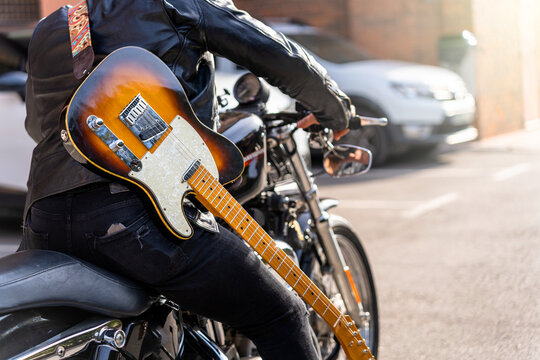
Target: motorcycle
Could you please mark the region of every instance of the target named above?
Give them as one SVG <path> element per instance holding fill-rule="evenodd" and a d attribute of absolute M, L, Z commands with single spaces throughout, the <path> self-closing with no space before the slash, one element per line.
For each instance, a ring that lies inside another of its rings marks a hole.
<path fill-rule="evenodd" d="M 183 310 L 176 304 L 138 284 L 68 255 L 45 250 L 27 250 L 0 259 L 0 359 L 7 359 L 237 359 L 257 359 L 258 355 L 252 343 L 234 330 L 220 323 Z M 311 173 L 298 149 L 299 140 L 295 123 L 306 114 L 302 111 L 292 112 L 266 113 L 265 106 L 269 92 L 263 81 L 248 73 L 235 84 L 235 96 L 240 104 L 236 109 L 222 114 L 220 132 L 234 142 L 244 155 L 245 171 L 228 189 L 278 244 L 334 303 L 351 316 L 374 356 L 378 346 L 378 315 L 375 288 L 367 256 L 353 228 L 345 219 L 326 212 L 339 204 L 335 199 L 320 199 Z M 337 177 L 352 175 L 368 171 L 372 162 L 369 151 L 357 147 L 332 144 L 332 132 L 321 128 L 311 128 L 311 143 L 324 148 L 323 166 L 330 175 Z M 314 339 L 320 346 L 322 359 L 336 359 L 345 357 L 328 324 L 312 311 L 311 317 Z M 384 119 L 357 118 L 364 125 L 384 125 Z"/>

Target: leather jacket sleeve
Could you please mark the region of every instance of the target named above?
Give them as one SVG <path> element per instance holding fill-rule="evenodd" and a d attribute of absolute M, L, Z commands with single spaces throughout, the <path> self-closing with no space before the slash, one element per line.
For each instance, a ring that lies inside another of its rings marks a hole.
<path fill-rule="evenodd" d="M 309 55 L 303 47 L 255 19 L 245 12 L 237 9 L 230 0 L 192 0 L 199 6 L 201 19 L 201 40 L 206 46 L 208 51 L 219 54 L 248 69 L 256 75 L 264 78 L 272 85 L 277 87 L 286 94 L 294 98 L 315 114 L 318 120 L 323 126 L 339 130 L 347 127 L 350 115 L 350 99 L 339 89 L 337 85 L 328 75 L 325 69 Z"/>

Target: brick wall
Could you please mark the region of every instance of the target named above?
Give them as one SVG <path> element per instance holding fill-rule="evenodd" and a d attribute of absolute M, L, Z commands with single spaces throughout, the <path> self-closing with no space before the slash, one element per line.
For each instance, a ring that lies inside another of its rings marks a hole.
<path fill-rule="evenodd" d="M 438 37 L 440 18 L 440 3 L 431 1 L 405 0 L 398 1 L 392 0 L 367 1 L 362 0 L 351 0 L 349 18 L 351 38 L 360 46 L 372 54 L 379 57 L 421 62 L 431 64 L 437 64 L 437 48 L 432 46 L 425 46 L 425 44 L 435 44 Z"/>
<path fill-rule="evenodd" d="M 290 0 L 286 1 L 280 0 L 234 0 L 235 5 L 240 9 L 247 11 L 253 16 L 260 19 L 267 17 L 285 17 L 301 21 L 310 25 L 324 28 L 336 33 L 346 36 L 348 32 L 347 16 L 349 0 L 308 0 Z"/>
<path fill-rule="evenodd" d="M 41 4 L 41 13 L 42 17 L 44 17 L 48 15 L 60 7 L 64 5 L 72 5 L 76 4 L 81 1 L 79 0 L 71 0 L 73 1 L 65 0 L 40 0 Z"/>
<path fill-rule="evenodd" d="M 40 17 L 40 9 L 38 0 L 0 0 L 0 27 L 17 26 L 22 26 L 35 23 Z"/>

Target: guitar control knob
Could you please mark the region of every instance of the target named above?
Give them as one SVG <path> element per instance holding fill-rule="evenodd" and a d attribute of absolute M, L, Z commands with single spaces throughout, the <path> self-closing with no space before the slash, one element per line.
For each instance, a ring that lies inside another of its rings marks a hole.
<path fill-rule="evenodd" d="M 94 131 L 95 131 L 99 128 L 104 124 L 103 120 L 94 115 L 90 115 L 87 119 L 87 123 L 90 129 Z"/>
<path fill-rule="evenodd" d="M 110 144 L 109 147 L 113 152 L 115 152 L 119 150 L 124 147 L 124 143 L 123 140 L 118 139 Z"/>

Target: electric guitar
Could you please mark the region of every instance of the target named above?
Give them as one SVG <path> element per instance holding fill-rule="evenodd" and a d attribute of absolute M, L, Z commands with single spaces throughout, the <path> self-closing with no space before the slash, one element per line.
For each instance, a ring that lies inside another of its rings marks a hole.
<path fill-rule="evenodd" d="M 166 228 L 176 237 L 183 239 L 191 237 L 192 229 L 183 212 L 182 200 L 188 193 L 195 193 L 207 208 L 227 222 L 330 326 L 349 359 L 374 359 L 350 317 L 342 313 L 338 309 L 274 242 L 222 185 L 235 180 L 244 170 L 243 156 L 232 142 L 202 124 L 195 115 L 178 80 L 166 65 L 152 53 L 137 47 L 124 47 L 110 54 L 96 67 L 75 92 L 61 122 L 61 138 L 70 155 L 81 163 L 136 186 L 146 194 Z"/>

